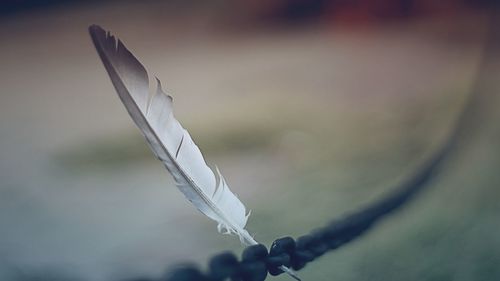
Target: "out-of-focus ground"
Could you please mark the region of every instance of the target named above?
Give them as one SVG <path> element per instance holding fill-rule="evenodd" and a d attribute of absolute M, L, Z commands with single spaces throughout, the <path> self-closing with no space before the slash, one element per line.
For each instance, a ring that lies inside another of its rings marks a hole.
<path fill-rule="evenodd" d="M 174 186 L 171 177 L 151 153 L 117 97 L 86 32 L 87 25 L 97 23 L 117 34 L 174 97 L 176 115 L 190 132 L 209 162 L 219 167 L 232 189 L 252 211 L 247 229 L 266 245 L 285 234 L 296 237 L 385 195 L 430 155 L 448 134 L 474 84 L 485 40 L 487 17 L 480 11 L 454 14 L 450 16 L 345 26 L 326 21 L 297 25 L 249 25 L 247 21 L 221 17 L 218 7 L 207 5 L 171 10 L 172 4 L 111 1 L 21 12 L 0 19 L 0 280 L 118 280 L 141 276 L 161 276 L 169 266 L 189 260 L 204 265 L 211 255 L 224 250 L 242 251 L 238 239 L 217 234 L 215 224 L 196 211 Z M 383 222 L 362 239 L 315 261 L 299 273 L 306 280 L 498 280 L 500 276 L 499 136 L 498 95 L 489 95 L 484 116 L 478 120 L 432 186 L 406 208 Z"/>

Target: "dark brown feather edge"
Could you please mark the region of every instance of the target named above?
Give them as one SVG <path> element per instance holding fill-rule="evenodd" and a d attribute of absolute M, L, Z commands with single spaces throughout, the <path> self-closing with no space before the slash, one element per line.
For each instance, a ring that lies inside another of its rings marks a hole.
<path fill-rule="evenodd" d="M 148 134 L 154 135 L 154 131 L 150 127 L 141 111 L 139 107 L 131 96 L 127 88 L 117 72 L 118 67 L 120 67 L 120 63 L 126 62 L 128 64 L 123 66 L 129 71 L 133 71 L 147 81 L 149 81 L 146 69 L 132 54 L 124 45 L 120 40 L 116 40 L 116 38 L 98 25 L 91 25 L 89 28 L 89 32 L 94 45 L 105 68 L 109 75 L 113 85 L 117 92 L 119 97 L 124 104 L 129 114 L 138 127 L 147 129 L 148 133 L 140 130 L 143 135 Z M 146 136 L 146 141 L 150 141 Z"/>

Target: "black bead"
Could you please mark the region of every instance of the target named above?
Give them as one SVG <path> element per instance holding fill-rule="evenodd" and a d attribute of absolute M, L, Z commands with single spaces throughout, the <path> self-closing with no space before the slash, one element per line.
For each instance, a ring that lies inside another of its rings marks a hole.
<path fill-rule="evenodd" d="M 307 250 L 299 250 L 301 251 L 296 251 L 293 255 L 293 260 L 301 261 L 305 262 L 309 262 L 314 260 L 315 258 L 315 256 L 311 251 Z"/>
<path fill-rule="evenodd" d="M 264 245 L 260 244 L 256 244 L 258 245 L 253 245 L 246 248 L 245 249 L 242 254 L 242 261 L 264 261 L 264 260 L 268 255 L 267 249 Z"/>
<path fill-rule="evenodd" d="M 212 280 L 223 280 L 235 274 L 238 265 L 238 261 L 236 257 L 233 253 L 229 252 L 225 252 L 215 256 L 211 258 L 209 264 L 209 268 L 210 276 Z"/>
<path fill-rule="evenodd" d="M 327 252 L 329 248 L 325 238 L 326 237 L 326 233 L 323 229 L 319 229 L 312 232 L 311 235 L 313 238 L 313 240 L 308 247 L 309 250 L 314 253 L 315 256 L 318 257 L 322 255 L 326 252 Z"/>
<path fill-rule="evenodd" d="M 315 257 L 314 253 L 307 248 L 314 242 L 314 237 L 311 235 L 305 235 L 298 238 L 296 244 L 296 248 L 291 257 L 291 264 L 293 269 L 296 270 L 302 269 L 308 262 L 312 261 Z"/>
<path fill-rule="evenodd" d="M 296 244 L 294 239 L 290 237 L 284 237 L 274 241 L 270 249 L 270 255 L 273 256 L 278 255 L 283 253 L 287 253 L 289 254 L 293 252 L 295 250 Z"/>
<path fill-rule="evenodd" d="M 315 243 L 314 244 L 309 246 L 310 251 L 317 257 L 321 256 L 322 255 L 328 251 L 328 246 L 327 244 L 322 242 L 323 241 L 318 241 L 319 242 Z"/>
<path fill-rule="evenodd" d="M 291 260 L 290 255 L 294 252 L 296 244 L 294 239 L 290 237 L 284 237 L 278 239 L 274 241 L 270 249 L 269 256 L 267 260 L 267 266 L 270 274 L 274 276 L 281 274 L 284 271 L 279 268 L 282 264 L 283 265 L 289 268 Z"/>
<path fill-rule="evenodd" d="M 303 250 L 308 249 L 311 244 L 314 243 L 314 237 L 311 235 L 305 235 L 298 238 L 296 244 L 296 249 L 299 250 Z"/>

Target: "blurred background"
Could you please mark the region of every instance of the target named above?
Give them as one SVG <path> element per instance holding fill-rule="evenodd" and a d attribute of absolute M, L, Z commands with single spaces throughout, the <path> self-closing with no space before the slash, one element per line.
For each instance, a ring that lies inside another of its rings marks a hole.
<path fill-rule="evenodd" d="M 252 211 L 248 228 L 258 241 L 268 245 L 276 238 L 289 235 L 297 237 L 385 195 L 417 168 L 443 142 L 472 92 L 482 97 L 458 146 L 433 185 L 408 206 L 386 220 L 361 239 L 315 261 L 299 272 L 304 280 L 500 280 L 499 115 L 500 62 L 495 48 L 485 48 L 493 1 L 452 0 L 440 1 L 385 0 L 375 1 L 278 0 L 266 1 L 191 0 L 150 1 L 2 0 L 0 6 L 0 275 L 1 281 L 124 280 L 142 276 L 160 277 L 172 266 L 189 260 L 206 267 L 207 258 L 226 249 L 241 253 L 238 239 L 217 234 L 215 224 L 196 211 L 174 186 L 172 178 L 155 159 L 118 98 L 86 31 L 89 24 L 99 24 L 117 35 L 174 97 L 176 114 L 199 145 L 209 163 L 219 167 L 232 189 Z M 268 279 L 291 280 L 286 275 Z"/>

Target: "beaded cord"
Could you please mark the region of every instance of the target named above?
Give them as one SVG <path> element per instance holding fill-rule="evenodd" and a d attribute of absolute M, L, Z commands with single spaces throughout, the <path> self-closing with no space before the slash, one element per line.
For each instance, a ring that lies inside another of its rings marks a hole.
<path fill-rule="evenodd" d="M 437 153 L 412 177 L 393 192 L 381 200 L 357 212 L 346 216 L 342 219 L 333 222 L 322 228 L 313 231 L 309 234 L 297 238 L 287 237 L 276 239 L 272 244 L 269 251 L 261 244 L 250 246 L 244 249 L 240 261 L 232 252 L 224 252 L 214 256 L 210 259 L 207 272 L 203 273 L 197 267 L 192 265 L 176 268 L 159 281 L 221 281 L 225 280 L 238 281 L 264 281 L 268 275 L 276 276 L 283 273 L 279 266 L 285 266 L 297 271 L 305 267 L 308 263 L 313 261 L 329 251 L 335 250 L 359 237 L 372 227 L 375 223 L 394 211 L 403 206 L 430 182 L 451 146 L 452 142 L 449 142 Z M 131 281 L 158 281 L 154 279 L 142 278 Z"/>

